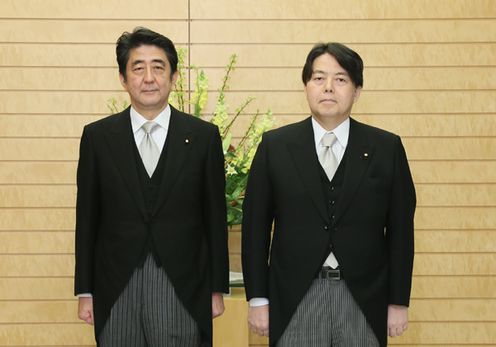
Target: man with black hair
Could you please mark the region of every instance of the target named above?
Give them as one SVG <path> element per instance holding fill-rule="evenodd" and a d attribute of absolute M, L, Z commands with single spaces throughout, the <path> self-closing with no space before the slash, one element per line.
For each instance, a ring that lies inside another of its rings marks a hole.
<path fill-rule="evenodd" d="M 353 104 L 358 100 L 363 84 L 363 62 L 358 54 L 342 44 L 329 43 L 315 45 L 308 55 L 302 74 L 302 78 L 311 116 L 303 121 L 265 133 L 252 165 L 243 207 L 242 257 L 246 294 L 250 304 L 248 321 L 252 330 L 261 335 L 269 336 L 270 346 L 291 347 L 351 347 L 387 346 L 387 336 L 400 336 L 407 327 L 414 251 L 413 224 L 416 199 L 414 186 L 402 142 L 397 135 L 363 124 L 350 117 Z"/>
<path fill-rule="evenodd" d="M 75 294 L 79 296 L 79 318 L 95 326 L 95 337 L 99 346 L 131 347 L 152 346 L 212 346 L 212 318 L 221 315 L 224 310 L 222 293 L 228 292 L 228 262 L 224 166 L 223 152 L 218 128 L 213 125 L 179 111 L 169 105 L 168 98 L 178 76 L 178 56 L 172 41 L 160 34 L 145 28 L 137 28 L 131 33 L 125 32 L 117 41 L 116 52 L 121 84 L 130 96 L 131 106 L 124 111 L 85 126 L 81 140 L 77 178 Z"/>

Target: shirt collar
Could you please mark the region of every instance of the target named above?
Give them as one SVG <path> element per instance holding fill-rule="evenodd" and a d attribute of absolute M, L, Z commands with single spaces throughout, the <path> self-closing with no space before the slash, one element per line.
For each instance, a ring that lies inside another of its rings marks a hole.
<path fill-rule="evenodd" d="M 321 140 L 325 133 L 332 132 L 334 133 L 336 137 L 339 144 L 344 148 L 346 148 L 348 142 L 350 125 L 350 120 L 349 116 L 345 121 L 343 121 L 340 125 L 334 129 L 330 131 L 325 130 L 313 117 L 311 118 L 314 134 L 314 138 L 317 149 Z"/>
<path fill-rule="evenodd" d="M 142 126 L 145 122 L 150 121 L 144 117 L 140 114 L 131 106 L 130 112 L 130 116 L 131 120 L 133 133 L 136 133 Z M 169 125 L 170 120 L 171 110 L 168 104 L 165 109 L 156 117 L 152 120 L 163 128 L 167 130 Z"/>

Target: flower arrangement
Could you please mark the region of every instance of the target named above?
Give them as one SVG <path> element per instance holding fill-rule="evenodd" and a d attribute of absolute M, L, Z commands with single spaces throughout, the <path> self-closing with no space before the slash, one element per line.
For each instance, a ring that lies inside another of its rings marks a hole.
<path fill-rule="evenodd" d="M 242 205 L 250 168 L 255 153 L 263 133 L 274 125 L 274 119 L 271 111 L 269 110 L 262 114 L 258 111 L 252 116 L 248 126 L 239 142 L 235 143 L 233 139 L 231 129 L 238 118 L 246 108 L 255 98 L 249 97 L 242 102 L 233 114 L 229 115 L 229 108 L 225 98 L 225 93 L 229 88 L 229 81 L 236 64 L 237 57 L 234 53 L 229 59 L 218 95 L 214 112 L 209 118 L 210 122 L 218 126 L 222 140 L 225 162 L 227 221 L 229 226 L 241 224 L 242 218 Z M 192 66 L 196 76 L 193 92 L 188 101 L 185 83 L 185 71 L 184 58 L 187 52 L 183 49 L 178 49 L 178 70 L 179 74 L 175 89 L 171 94 L 169 100 L 172 105 L 183 112 L 187 112 L 186 107 L 191 104 L 191 111 L 194 116 L 202 118 L 209 117 L 202 114 L 208 99 L 208 79 L 204 71 Z M 107 106 L 114 113 L 126 107 L 127 103 L 120 104 L 114 99 L 110 99 Z"/>
<path fill-rule="evenodd" d="M 274 125 L 274 120 L 270 110 L 262 114 L 257 111 L 250 121 L 248 126 L 239 142 L 234 144 L 231 129 L 235 122 L 245 109 L 255 98 L 249 97 L 236 109 L 233 115 L 229 115 L 228 106 L 225 99 L 225 93 L 229 87 L 229 81 L 236 64 L 237 57 L 234 53 L 229 59 L 217 98 L 215 109 L 209 121 L 218 126 L 222 140 L 223 149 L 225 158 L 227 219 L 230 226 L 240 224 L 242 219 L 242 207 L 250 166 L 263 133 Z M 178 69 L 180 74 L 174 91 L 171 96 L 171 103 L 180 110 L 184 111 L 186 105 L 191 104 L 193 116 L 204 118 L 203 111 L 208 99 L 208 79 L 204 71 L 192 66 L 196 74 L 195 87 L 190 99 L 187 101 L 184 83 L 184 62 L 185 50 L 178 50 L 179 60 Z"/>

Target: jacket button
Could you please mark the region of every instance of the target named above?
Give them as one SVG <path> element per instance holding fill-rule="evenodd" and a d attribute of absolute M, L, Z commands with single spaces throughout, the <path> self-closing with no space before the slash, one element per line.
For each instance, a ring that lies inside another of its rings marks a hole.
<path fill-rule="evenodd" d="M 329 230 L 329 226 L 327 225 L 325 225 L 324 227 L 324 231 L 325 229 L 326 231 Z"/>

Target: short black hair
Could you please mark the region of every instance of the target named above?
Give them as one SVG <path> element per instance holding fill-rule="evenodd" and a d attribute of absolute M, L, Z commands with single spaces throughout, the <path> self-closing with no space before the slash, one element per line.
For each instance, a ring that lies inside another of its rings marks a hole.
<path fill-rule="evenodd" d="M 119 68 L 119 72 L 126 80 L 126 66 L 129 59 L 131 49 L 139 47 L 143 45 L 150 45 L 159 47 L 163 50 L 167 58 L 171 68 L 171 77 L 177 71 L 178 59 L 177 52 L 173 43 L 170 39 L 149 29 L 142 27 L 136 27 L 132 33 L 124 32 L 119 38 L 116 43 L 116 57 Z"/>
<path fill-rule="evenodd" d="M 359 54 L 341 43 L 328 42 L 330 43 L 319 43 L 314 46 L 307 56 L 305 64 L 302 71 L 302 80 L 305 86 L 310 79 L 311 79 L 313 71 L 313 63 L 315 59 L 324 54 L 329 54 L 334 57 L 341 67 L 345 69 L 356 87 L 363 87 L 363 62 Z"/>

